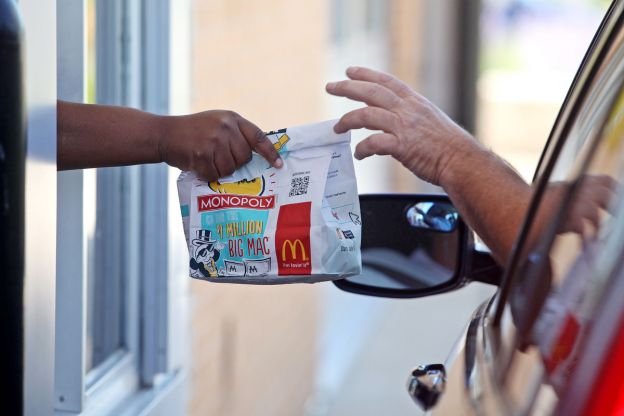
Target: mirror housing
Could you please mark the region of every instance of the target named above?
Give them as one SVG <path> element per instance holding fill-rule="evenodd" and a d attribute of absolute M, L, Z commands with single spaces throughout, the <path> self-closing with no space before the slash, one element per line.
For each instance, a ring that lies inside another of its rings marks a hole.
<path fill-rule="evenodd" d="M 362 216 L 362 274 L 332 282 L 340 289 L 349 292 L 370 296 L 396 298 L 414 298 L 448 292 L 459 288 L 474 280 L 498 286 L 503 271 L 489 253 L 475 250 L 473 232 L 464 224 L 447 195 L 393 194 L 368 194 L 359 196 Z"/>

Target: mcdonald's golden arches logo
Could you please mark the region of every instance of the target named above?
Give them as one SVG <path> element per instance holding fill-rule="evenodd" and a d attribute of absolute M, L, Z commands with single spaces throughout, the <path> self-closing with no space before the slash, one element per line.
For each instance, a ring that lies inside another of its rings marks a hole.
<path fill-rule="evenodd" d="M 282 261 L 286 261 L 286 251 L 287 245 L 290 249 L 291 259 L 293 260 L 297 260 L 297 248 L 299 248 L 302 256 L 301 260 L 306 262 L 310 258 L 307 256 L 306 249 L 303 243 L 300 239 L 296 239 L 294 242 L 288 239 L 283 242 L 282 246 L 281 255 Z"/>

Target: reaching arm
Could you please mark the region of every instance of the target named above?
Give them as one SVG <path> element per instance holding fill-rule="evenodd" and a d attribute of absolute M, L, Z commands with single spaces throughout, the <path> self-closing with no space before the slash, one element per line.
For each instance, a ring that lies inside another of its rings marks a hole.
<path fill-rule="evenodd" d="M 375 155 L 391 155 L 420 178 L 443 187 L 467 223 L 484 241 L 501 264 L 505 262 L 510 253 L 530 200 L 531 188 L 508 164 L 484 147 L 440 110 L 401 81 L 387 74 L 364 68 L 349 68 L 346 73 L 350 80 L 327 84 L 329 94 L 341 96 L 364 102 L 367 106 L 345 114 L 335 126 L 337 133 L 353 129 L 364 128 L 383 131 L 371 135 L 356 146 L 355 157 L 360 159 Z"/>
<path fill-rule="evenodd" d="M 507 163 L 491 152 L 479 145 L 476 141 L 472 141 L 470 148 L 461 151 L 452 159 L 442 175 L 441 184 L 467 223 L 483 240 L 499 263 L 504 266 L 511 252 L 530 202 L 532 189 Z"/>
<path fill-rule="evenodd" d="M 282 161 L 269 140 L 259 128 L 239 115 L 229 111 L 216 110 L 183 116 L 160 116 L 129 108 L 99 105 L 80 104 L 58 101 L 58 132 L 57 163 L 60 170 L 165 162 L 180 169 L 194 171 L 204 180 L 211 181 L 230 174 L 250 159 L 252 150 L 262 155 L 275 167 L 282 167 Z"/>

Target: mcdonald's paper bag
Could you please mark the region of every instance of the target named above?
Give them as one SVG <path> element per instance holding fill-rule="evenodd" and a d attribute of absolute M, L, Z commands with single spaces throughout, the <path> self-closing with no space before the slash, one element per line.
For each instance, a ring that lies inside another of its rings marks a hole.
<path fill-rule="evenodd" d="M 210 183 L 202 182 L 189 172 L 183 172 L 177 180 L 184 227 L 190 255 L 190 275 L 195 278 L 217 282 L 261 284 L 274 284 L 331 280 L 361 273 L 360 245 L 361 237 L 360 207 L 350 146 L 350 133 L 337 134 L 332 131 L 335 120 L 321 123 L 299 126 L 268 133 L 270 139 L 285 161 L 282 169 L 275 169 L 259 155 L 254 154 L 251 161 L 232 175 Z"/>

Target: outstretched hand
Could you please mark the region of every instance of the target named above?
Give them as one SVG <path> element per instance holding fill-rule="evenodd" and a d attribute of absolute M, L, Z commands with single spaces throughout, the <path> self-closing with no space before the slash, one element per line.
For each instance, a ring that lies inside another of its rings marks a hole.
<path fill-rule="evenodd" d="M 252 156 L 252 150 L 263 156 L 273 167 L 280 168 L 283 163 L 273 145 L 259 127 L 232 111 L 213 110 L 190 115 L 173 117 L 167 117 L 164 122 L 164 133 L 161 138 L 159 145 L 160 156 L 163 161 L 182 170 L 191 170 L 197 173 L 200 178 L 207 181 L 212 181 L 231 174 L 239 167 L 248 162 Z"/>
<path fill-rule="evenodd" d="M 390 155 L 399 161 L 414 174 L 422 179 L 443 187 L 466 223 L 480 236 L 501 264 L 505 263 L 516 239 L 531 196 L 531 188 L 506 162 L 484 147 L 433 104 L 396 78 L 388 74 L 361 67 L 352 67 L 347 70 L 348 80 L 327 84 L 326 90 L 331 94 L 363 102 L 367 106 L 344 114 L 334 128 L 338 133 L 353 129 L 365 128 L 382 131 L 373 134 L 358 144 L 355 151 L 355 157 L 361 159 L 374 155 Z"/>
<path fill-rule="evenodd" d="M 428 100 L 417 93 L 404 83 L 391 75 L 366 68 L 350 67 L 345 74 L 351 79 L 327 84 L 326 89 L 330 94 L 364 102 L 368 106 L 346 113 L 333 128 L 338 134 L 353 129 L 364 128 L 383 131 L 373 134 L 357 145 L 354 157 L 361 159 L 374 155 L 391 155 L 419 177 L 437 185 L 444 185 L 447 168 L 453 163 L 453 159 L 462 154 L 466 148 L 477 145 L 471 136 Z"/>

